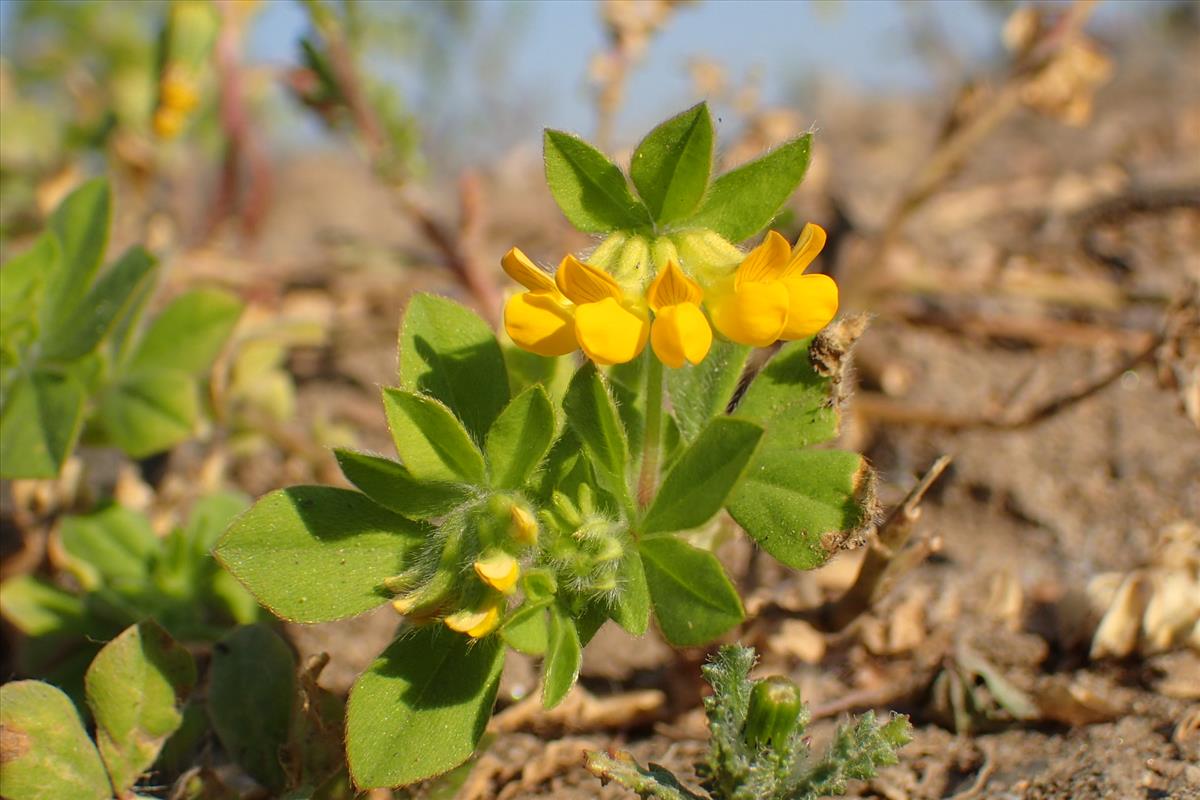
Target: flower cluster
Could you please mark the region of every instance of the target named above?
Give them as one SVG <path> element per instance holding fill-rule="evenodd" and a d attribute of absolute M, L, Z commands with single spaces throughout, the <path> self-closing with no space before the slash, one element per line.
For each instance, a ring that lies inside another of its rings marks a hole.
<path fill-rule="evenodd" d="M 814 334 L 830 322 L 838 310 L 838 285 L 828 275 L 804 273 L 826 243 L 824 229 L 812 223 L 805 226 L 794 248 L 774 230 L 733 268 L 686 262 L 686 271 L 674 246 L 653 249 L 668 254 L 645 289 L 637 277 L 649 271 L 635 268 L 633 281 L 621 281 L 603 269 L 567 254 L 552 277 L 515 247 L 501 259 L 505 272 L 527 290 L 509 299 L 504 314 L 505 330 L 521 349 L 545 356 L 562 356 L 579 349 L 600 366 L 624 363 L 638 357 L 648 342 L 661 362 L 674 368 L 702 362 L 712 345 L 713 329 L 733 342 L 764 348 L 778 340 L 800 339 Z M 649 262 L 651 248 L 643 249 Z"/>

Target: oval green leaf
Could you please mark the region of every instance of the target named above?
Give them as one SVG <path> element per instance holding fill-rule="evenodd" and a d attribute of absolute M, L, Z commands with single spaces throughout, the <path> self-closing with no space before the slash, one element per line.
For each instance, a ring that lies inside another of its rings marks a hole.
<path fill-rule="evenodd" d="M 397 450 L 404 465 L 416 479 L 430 481 L 460 481 L 478 485 L 484 482 L 485 467 L 482 455 L 465 428 L 448 407 L 430 396 L 385 387 L 383 397 L 387 421 Z"/>
<path fill-rule="evenodd" d="M 674 537 L 659 537 L 642 541 L 640 547 L 652 604 L 659 627 L 668 642 L 677 646 L 698 646 L 710 642 L 740 623 L 745 617 L 739 596 L 715 556 L 710 552 L 696 548 Z"/>
<path fill-rule="evenodd" d="M 637 147 L 631 159 L 630 176 L 640 195 L 657 223 L 663 224 L 682 219 L 695 210 L 706 192 L 712 166 L 714 135 L 711 117 L 706 103 L 701 103 L 662 123 L 649 133 Z"/>
<path fill-rule="evenodd" d="M 556 430 L 554 410 L 546 393 L 540 385 L 530 387 L 513 399 L 493 424 L 486 437 L 486 453 L 493 487 L 499 489 L 519 489 L 529 478 L 545 456 L 553 440 Z"/>
<path fill-rule="evenodd" d="M 547 129 L 544 135 L 544 153 L 546 180 L 554 199 L 572 225 L 584 232 L 598 233 L 649 226 L 652 220 L 645 206 L 631 193 L 622 171 L 601 152 L 580 138 L 565 132 Z"/>

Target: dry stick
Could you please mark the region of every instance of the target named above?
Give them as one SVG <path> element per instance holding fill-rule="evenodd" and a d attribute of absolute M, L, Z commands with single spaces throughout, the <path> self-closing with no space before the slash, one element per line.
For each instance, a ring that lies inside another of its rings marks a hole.
<path fill-rule="evenodd" d="M 811 615 L 819 629 L 829 632 L 841 631 L 873 605 L 903 568 L 910 569 L 918 563 L 909 558 L 898 559 L 911 536 L 915 524 L 920 515 L 919 504 L 927 492 L 943 473 L 952 460 L 948 455 L 941 455 L 901 503 L 897 506 L 878 529 L 874 539 L 870 544 L 854 584 L 838 599 L 817 608 Z M 928 548 L 921 551 L 928 556 Z"/>
<path fill-rule="evenodd" d="M 859 394 L 854 401 L 854 413 L 879 421 L 904 424 L 912 424 L 954 431 L 968 429 L 1003 430 L 1017 430 L 1032 426 L 1106 389 L 1128 371 L 1151 359 L 1165 340 L 1165 333 L 1160 333 L 1139 351 L 1100 377 L 1065 394 L 1042 404 L 1016 417 L 1005 418 L 997 416 L 964 417 L 952 415 L 936 409 L 918 408 L 902 405 L 876 394 Z"/>

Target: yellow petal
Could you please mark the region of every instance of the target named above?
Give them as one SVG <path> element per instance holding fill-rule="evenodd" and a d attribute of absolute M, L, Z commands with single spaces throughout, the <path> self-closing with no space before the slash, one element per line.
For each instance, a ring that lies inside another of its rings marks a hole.
<path fill-rule="evenodd" d="M 557 288 L 552 277 L 547 273 L 539 268 L 521 251 L 514 246 L 501 259 L 502 268 L 511 278 L 530 290 L 551 293 L 557 293 Z"/>
<path fill-rule="evenodd" d="M 511 297 L 506 304 L 504 314 L 505 330 L 515 343 L 522 349 L 544 356 L 555 356 L 564 355 L 577 349 L 572 311 L 559 302 L 556 290 L 553 294 L 546 292 L 526 292 Z"/>
<path fill-rule="evenodd" d="M 766 282 L 780 278 L 789 260 L 791 248 L 787 241 L 781 234 L 772 230 L 767 235 L 763 242 L 752 250 L 746 257 L 736 271 L 736 282 L 739 286 L 745 282 Z"/>
<path fill-rule="evenodd" d="M 768 346 L 777 340 L 785 327 L 788 317 L 788 291 L 780 281 L 765 282 L 744 282 L 735 290 L 727 284 L 729 290 L 710 295 L 709 307 L 714 326 L 726 337 L 738 343 L 759 347 Z"/>
<path fill-rule="evenodd" d="M 604 272 L 581 262 L 572 255 L 567 255 L 561 262 L 555 278 L 558 289 L 569 299 L 576 304 L 597 303 L 607 298 L 621 299 L 623 291 L 613 278 Z"/>
<path fill-rule="evenodd" d="M 463 610 L 450 615 L 444 619 L 444 623 L 452 630 L 466 634 L 473 638 L 481 638 L 491 632 L 498 626 L 500 619 L 500 608 L 498 604 L 493 604 L 478 610 Z"/>
<path fill-rule="evenodd" d="M 826 242 L 826 233 L 823 228 L 813 223 L 807 223 L 803 229 L 792 252 L 784 273 L 785 279 L 802 273 L 823 249 Z"/>
<path fill-rule="evenodd" d="M 789 301 L 787 324 L 779 337 L 785 339 L 799 339 L 813 335 L 824 327 L 833 319 L 838 309 L 838 288 L 833 279 L 823 274 L 816 273 L 809 275 L 799 275 L 782 282 L 787 289 Z"/>
<path fill-rule="evenodd" d="M 497 551 L 475 561 L 473 566 L 477 575 L 482 581 L 503 594 L 509 594 L 513 591 L 520 574 L 520 568 L 517 560 L 510 555 L 502 551 Z"/>
<path fill-rule="evenodd" d="M 712 342 L 712 331 L 706 318 L 698 305 L 691 303 L 682 303 L 664 307 L 656 313 L 651 332 L 651 342 L 654 352 L 663 363 L 673 368 L 682 367 L 685 360 L 693 364 L 699 364 L 708 353 Z"/>
<path fill-rule="evenodd" d="M 637 356 L 645 346 L 649 335 L 650 324 L 645 312 L 624 306 L 615 299 L 607 298 L 599 302 L 583 304 L 577 308 L 575 318 L 575 334 L 580 346 L 589 357 L 599 365 L 609 365 L 628 362 Z"/>
<path fill-rule="evenodd" d="M 512 504 L 510 511 L 511 520 L 510 533 L 517 542 L 524 545 L 531 545 L 536 544 L 538 536 L 538 524 L 531 513 L 516 503 Z"/>
<path fill-rule="evenodd" d="M 684 303 L 699 304 L 703 296 L 703 292 L 700 286 L 682 271 L 674 260 L 669 260 L 650 285 L 646 295 L 651 309 L 657 312 L 663 307 Z"/>

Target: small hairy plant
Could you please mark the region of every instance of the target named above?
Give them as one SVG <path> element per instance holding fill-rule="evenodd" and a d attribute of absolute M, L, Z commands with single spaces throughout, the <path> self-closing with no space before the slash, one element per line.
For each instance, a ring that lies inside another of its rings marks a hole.
<path fill-rule="evenodd" d="M 180 295 L 145 326 L 140 322 L 157 273 L 158 261 L 142 247 L 133 245 L 104 270 L 99 269 L 107 247 L 111 213 L 111 191 L 104 178 L 85 182 L 65 199 L 50 219 L 49 227 L 29 249 L 0 267 L 0 478 L 54 478 L 82 435 L 90 442 L 115 445 L 137 459 L 161 452 L 191 436 L 202 411 L 200 385 L 241 314 L 242 302 L 225 291 L 198 289 Z"/>
<path fill-rule="evenodd" d="M 448 299 L 419 294 L 410 301 L 400 330 L 398 384 L 381 390 L 384 409 L 399 460 L 351 450 L 335 451 L 344 475 L 357 490 L 304 485 L 270 493 L 234 522 L 214 550 L 216 557 L 272 612 L 291 621 L 313 623 L 351 617 L 388 602 L 406 619 L 394 643 L 358 678 L 348 699 L 346 743 L 350 773 L 359 788 L 404 786 L 442 774 L 469 758 L 484 731 L 495 700 L 506 647 L 541 657 L 543 705 L 558 705 L 577 680 L 584 646 L 608 619 L 636 636 L 646 633 L 652 617 L 668 643 L 681 646 L 705 645 L 744 619 L 742 601 L 715 555 L 685 533 L 706 526 L 730 528 L 723 509 L 770 555 L 796 569 L 822 564 L 873 513 L 872 476 L 861 455 L 822 447 L 838 434 L 837 369 L 829 367 L 830 342 L 814 337 L 837 313 L 837 286 L 828 276 L 805 273 L 825 241 L 820 227 L 805 225 L 794 247 L 774 231 L 747 254 L 734 245 L 768 225 L 804 175 L 809 152 L 808 134 L 712 181 L 713 125 L 703 104 L 659 125 L 635 150 L 628 179 L 606 156 L 576 136 L 549 130 L 544 138 L 547 182 L 565 215 L 579 230 L 606 236 L 585 260 L 569 254 L 551 275 L 513 247 L 500 264 L 523 288 L 505 306 L 504 331 L 515 346 L 503 346 L 483 319 Z M 744 376 L 752 347 L 787 341 L 757 374 Z"/>
<path fill-rule="evenodd" d="M 808 708 L 802 703 L 798 686 L 781 675 L 753 681 L 748 676 L 757 658 L 752 648 L 725 645 L 702 671 L 715 692 L 704 701 L 710 730 L 709 754 L 696 768 L 703 788 L 711 800 L 810 800 L 845 793 L 847 780 L 873 778 L 879 766 L 897 763 L 895 751 L 910 740 L 910 726 L 906 717 L 893 715 L 885 724 L 879 724 L 871 711 L 847 725 L 840 726 L 823 757 L 813 759 L 804 733 L 809 721 Z M 643 769 L 627 752 L 607 753 L 588 753 L 587 768 L 604 782 L 614 780 L 645 798 L 664 800 L 701 800 L 704 796 L 689 791 L 670 772 L 655 764 Z"/>

